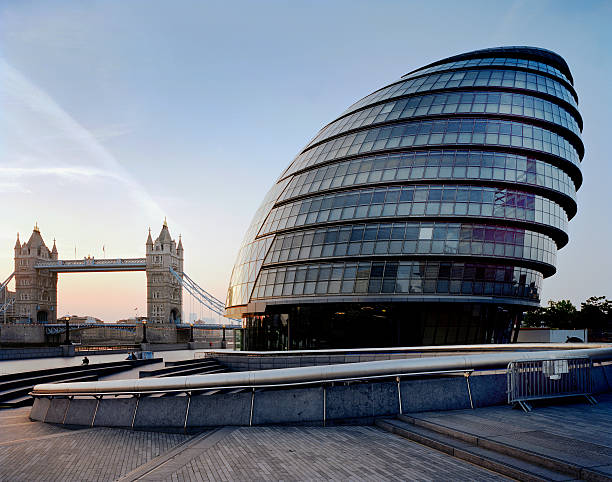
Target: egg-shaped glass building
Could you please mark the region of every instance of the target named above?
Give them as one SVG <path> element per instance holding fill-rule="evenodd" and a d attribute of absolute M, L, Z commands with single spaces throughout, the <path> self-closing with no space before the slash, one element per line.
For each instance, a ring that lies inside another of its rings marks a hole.
<path fill-rule="evenodd" d="M 582 120 L 571 73 L 564 59 L 551 51 L 532 47 L 502 47 L 475 51 L 447 58 L 413 71 L 356 102 L 328 125 L 296 156 L 265 197 L 246 234 L 233 269 L 226 304 L 227 315 L 244 319 L 244 349 L 265 350 L 510 342 L 524 311 L 539 306 L 542 279 L 555 273 L 556 251 L 568 242 L 567 223 L 576 213 L 576 191 L 582 182 L 580 163 L 585 151 L 581 140 Z"/>

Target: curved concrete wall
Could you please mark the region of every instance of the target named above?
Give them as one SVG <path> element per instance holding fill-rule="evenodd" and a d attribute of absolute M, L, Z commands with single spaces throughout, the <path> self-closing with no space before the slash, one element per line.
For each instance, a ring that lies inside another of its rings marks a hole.
<path fill-rule="evenodd" d="M 394 381 L 341 384 L 328 384 L 324 386 L 296 387 L 281 389 L 248 390 L 237 393 L 220 393 L 209 395 L 158 397 L 130 397 L 74 398 L 60 397 L 56 398 L 36 397 L 30 416 L 32 420 L 68 425 L 121 427 L 141 429 L 196 431 L 201 428 L 234 425 L 241 426 L 275 424 L 320 424 L 358 420 L 364 424 L 378 417 L 400 414 L 400 394 L 401 398 L 401 413 L 441 410 L 465 409 L 471 406 L 467 379 L 461 374 L 457 376 L 405 378 L 398 384 Z M 469 385 L 474 408 L 507 403 L 505 373 L 475 374 L 469 377 Z M 594 394 L 612 390 L 612 364 L 593 367 Z"/>

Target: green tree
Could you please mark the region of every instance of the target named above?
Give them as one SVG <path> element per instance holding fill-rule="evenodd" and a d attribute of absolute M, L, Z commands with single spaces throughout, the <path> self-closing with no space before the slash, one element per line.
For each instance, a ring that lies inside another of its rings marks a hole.
<path fill-rule="evenodd" d="M 585 302 L 582 303 L 577 322 L 580 328 L 588 328 L 605 329 L 608 325 L 612 323 L 612 301 L 607 299 L 605 296 L 596 296 L 588 298 Z"/>
<path fill-rule="evenodd" d="M 524 325 L 530 327 L 542 327 L 553 328 L 572 329 L 577 327 L 578 316 L 578 312 L 575 306 L 568 300 L 562 300 L 558 301 L 548 300 L 548 307 L 541 307 L 526 314 L 524 318 Z"/>

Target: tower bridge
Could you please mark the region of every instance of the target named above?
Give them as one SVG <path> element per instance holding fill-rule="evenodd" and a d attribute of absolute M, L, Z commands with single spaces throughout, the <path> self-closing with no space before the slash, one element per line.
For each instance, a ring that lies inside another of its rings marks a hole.
<path fill-rule="evenodd" d="M 24 321 L 44 323 L 55 323 L 57 319 L 57 281 L 59 273 L 146 271 L 147 287 L 147 318 L 150 323 L 181 323 L 183 304 L 183 287 L 192 296 L 196 303 L 220 316 L 224 316 L 224 304 L 195 283 L 183 270 L 184 249 L 180 235 L 178 243 L 172 238 L 165 219 L 158 237 L 153 241 L 150 228 L 145 245 L 145 258 L 131 258 L 97 259 L 89 256 L 82 259 L 60 259 L 55 240 L 51 249 L 46 246 L 37 224 L 27 242 L 21 243 L 18 233 L 14 251 L 14 271 L 0 287 L 0 312 L 6 321 Z M 10 292 L 7 286 L 13 277 L 15 281 L 15 292 Z"/>
<path fill-rule="evenodd" d="M 146 258 L 128 258 L 106 259 L 97 259 L 89 257 L 82 260 L 77 259 L 71 260 L 62 260 L 42 262 L 35 263 L 35 269 L 47 269 L 51 272 L 61 273 L 80 272 L 99 272 L 122 271 L 146 271 Z"/>

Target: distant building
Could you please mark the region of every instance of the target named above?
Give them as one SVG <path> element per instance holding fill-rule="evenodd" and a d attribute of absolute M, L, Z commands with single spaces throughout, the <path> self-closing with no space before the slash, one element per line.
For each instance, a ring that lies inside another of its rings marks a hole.
<path fill-rule="evenodd" d="M 556 252 L 568 242 L 568 221 L 577 213 L 576 192 L 582 182 L 580 163 L 585 151 L 581 138 L 582 122 L 571 72 L 565 60 L 554 52 L 534 47 L 502 47 L 466 53 L 443 59 L 413 71 L 359 100 L 318 133 L 290 164 L 266 196 L 247 231 L 233 269 L 226 304 L 227 316 L 243 318 L 245 349 L 289 349 L 508 342 L 524 311 L 539 306 L 542 279 L 555 274 Z"/>
<path fill-rule="evenodd" d="M 92 316 L 86 316 L 69 315 L 58 318 L 58 323 L 64 323 L 68 320 L 70 324 L 100 324 L 105 323 L 99 319 Z"/>
<path fill-rule="evenodd" d="M 150 323 L 180 323 L 182 310 L 182 288 L 180 284 L 170 271 L 170 267 L 181 276 L 183 272 L 183 261 L 184 251 L 180 235 L 178 244 L 171 238 L 166 220 L 165 220 L 162 229 L 158 237 L 153 241 L 149 230 L 146 246 L 147 305 L 147 318 Z"/>
<path fill-rule="evenodd" d="M 43 323 L 55 323 L 57 315 L 55 308 L 57 304 L 57 273 L 44 269 L 36 269 L 35 265 L 40 261 L 58 260 L 58 252 L 54 241 L 52 251 L 46 246 L 37 225 L 36 225 L 27 243 L 21 244 L 18 235 L 14 250 L 16 297 L 14 307 L 14 316 L 16 320 Z"/>

